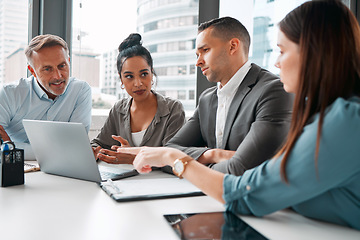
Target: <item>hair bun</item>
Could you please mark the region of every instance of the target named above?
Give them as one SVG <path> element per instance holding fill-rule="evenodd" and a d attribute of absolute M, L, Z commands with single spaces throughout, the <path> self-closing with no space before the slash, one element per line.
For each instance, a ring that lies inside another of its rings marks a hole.
<path fill-rule="evenodd" d="M 140 46 L 142 45 L 141 40 L 141 35 L 137 33 L 132 33 L 120 44 L 118 48 L 119 52 L 123 51 L 124 49 L 129 48 L 133 46 L 140 45 Z"/>

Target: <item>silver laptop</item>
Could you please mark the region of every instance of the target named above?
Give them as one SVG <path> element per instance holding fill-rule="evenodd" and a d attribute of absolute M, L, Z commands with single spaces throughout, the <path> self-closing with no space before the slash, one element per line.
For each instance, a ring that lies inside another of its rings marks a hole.
<path fill-rule="evenodd" d="M 23 124 L 34 153 L 41 170 L 46 173 L 85 180 L 96 182 L 101 182 L 110 179 L 115 180 L 136 175 L 139 173 L 133 168 L 127 168 L 109 167 L 98 165 L 95 159 L 84 124 L 78 123 L 32 120 L 23 120 Z"/>

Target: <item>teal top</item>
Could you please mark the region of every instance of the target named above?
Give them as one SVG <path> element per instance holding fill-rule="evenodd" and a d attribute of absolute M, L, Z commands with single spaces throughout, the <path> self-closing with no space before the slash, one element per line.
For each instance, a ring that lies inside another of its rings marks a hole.
<path fill-rule="evenodd" d="M 282 156 L 277 159 L 270 159 L 257 167 L 247 171 L 242 176 L 224 175 L 224 196 L 226 210 L 239 214 L 249 214 L 261 216 L 286 208 L 290 207 L 300 214 L 312 218 L 348 226 L 360 230 L 360 98 L 354 97 L 347 100 L 339 98 L 327 109 L 323 124 L 317 166 L 315 159 L 315 152 L 319 115 L 314 116 L 314 121 L 305 126 L 288 159 L 286 170 L 289 184 L 285 183 L 280 177 L 280 164 Z"/>

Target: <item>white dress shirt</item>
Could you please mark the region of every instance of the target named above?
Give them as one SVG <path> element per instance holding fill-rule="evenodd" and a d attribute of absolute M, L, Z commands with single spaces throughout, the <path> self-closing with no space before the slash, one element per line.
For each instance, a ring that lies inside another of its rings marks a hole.
<path fill-rule="evenodd" d="M 248 60 L 233 76 L 223 87 L 219 82 L 217 91 L 218 103 L 216 119 L 216 131 L 215 129 L 217 148 L 221 148 L 223 140 L 223 134 L 226 120 L 229 108 L 232 101 L 236 93 L 238 88 L 251 67 L 251 64 Z"/>

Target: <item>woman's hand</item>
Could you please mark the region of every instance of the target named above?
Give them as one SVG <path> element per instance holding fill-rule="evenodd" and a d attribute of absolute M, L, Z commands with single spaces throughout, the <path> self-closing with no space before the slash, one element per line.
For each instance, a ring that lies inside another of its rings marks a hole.
<path fill-rule="evenodd" d="M 92 147 L 92 148 L 94 155 L 94 156 L 97 161 L 97 156 L 101 148 L 102 147 L 98 146 L 96 147 Z"/>
<path fill-rule="evenodd" d="M 127 140 L 119 136 L 112 135 L 112 138 L 117 141 L 121 144 L 121 146 L 113 145 L 110 150 L 105 149 L 101 149 L 97 155 L 97 159 L 98 158 L 103 161 L 112 164 L 132 164 L 135 157 L 135 155 L 127 153 L 123 153 L 116 150 L 125 147 L 131 148 Z"/>
<path fill-rule="evenodd" d="M 111 148 L 111 149 L 116 151 L 118 148 L 123 147 L 131 147 L 127 140 L 123 138 L 120 136 L 118 136 L 112 135 L 112 138 L 117 141 L 121 144 L 121 146 L 113 145 Z"/>
<path fill-rule="evenodd" d="M 148 173 L 152 171 L 151 167 L 162 167 L 168 165 L 173 166 L 175 160 L 187 156 L 184 152 L 173 148 L 163 147 L 132 147 L 130 148 L 121 148 L 117 149 L 123 153 L 136 155 L 133 164 L 136 169 L 139 173 Z M 213 170 L 194 160 L 188 162 L 186 169 L 183 174 L 184 179 L 185 178 L 202 190 L 206 194 L 211 196 L 223 203 L 224 203 L 224 199 L 222 198 L 223 192 L 223 182 L 224 174 Z"/>
<path fill-rule="evenodd" d="M 172 166 L 175 159 L 180 158 L 186 156 L 186 154 L 177 149 L 164 147 L 132 147 L 130 148 L 118 148 L 117 151 L 125 154 L 129 154 L 136 155 L 135 160 L 134 158 L 133 164 L 137 171 L 141 173 L 147 173 L 151 171 L 151 167 L 162 167 L 168 165 Z"/>
<path fill-rule="evenodd" d="M 97 155 L 97 158 L 105 162 L 112 164 L 132 164 L 135 157 L 135 155 L 111 150 L 105 149 L 101 149 Z M 121 148 L 120 146 L 119 150 Z"/>

